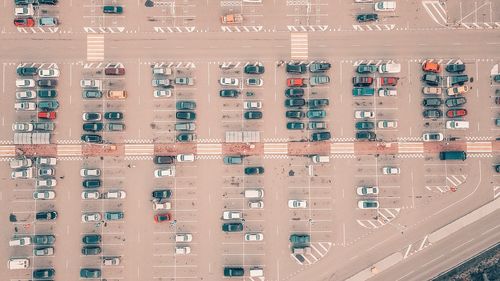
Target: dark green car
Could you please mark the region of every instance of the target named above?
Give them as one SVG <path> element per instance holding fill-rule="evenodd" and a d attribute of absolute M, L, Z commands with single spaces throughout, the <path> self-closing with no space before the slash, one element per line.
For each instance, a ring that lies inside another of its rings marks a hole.
<path fill-rule="evenodd" d="M 372 64 L 361 64 L 357 66 L 356 72 L 362 74 L 373 73 L 377 71 L 377 66 Z"/>
<path fill-rule="evenodd" d="M 261 119 L 263 115 L 262 112 L 258 111 L 246 111 L 244 114 L 244 118 L 248 120 Z"/>
<path fill-rule="evenodd" d="M 286 111 L 286 115 L 285 113 L 286 118 L 295 119 L 301 119 L 305 117 L 305 113 L 301 111 L 295 110 L 291 110 L 293 111 Z"/>
<path fill-rule="evenodd" d="M 355 96 L 373 96 L 375 92 L 374 88 L 362 87 L 357 87 L 352 89 L 352 95 Z"/>
<path fill-rule="evenodd" d="M 357 132 L 355 136 L 357 140 L 367 140 L 371 141 L 376 139 L 376 134 L 374 132 L 368 131 L 359 131 L 361 132 Z"/>
<path fill-rule="evenodd" d="M 102 91 L 90 89 L 88 90 L 83 90 L 82 94 L 82 98 L 89 99 L 98 99 L 102 98 Z"/>
<path fill-rule="evenodd" d="M 318 119 L 325 118 L 326 116 L 326 111 L 324 110 L 308 110 L 306 114 L 307 118 L 312 119 Z"/>
<path fill-rule="evenodd" d="M 55 270 L 51 268 L 46 268 L 48 269 L 39 269 L 33 270 L 32 276 L 36 279 L 45 280 L 54 277 L 55 273 Z"/>
<path fill-rule="evenodd" d="M 95 234 L 89 234 L 82 237 L 82 243 L 87 244 L 100 244 L 101 242 L 101 235 Z"/>
<path fill-rule="evenodd" d="M 80 271 L 80 277 L 83 278 L 100 278 L 101 276 L 101 270 L 96 268 L 82 268 Z"/>
<path fill-rule="evenodd" d="M 329 132 L 316 132 L 311 134 L 311 141 L 315 142 L 318 141 L 323 141 L 330 140 L 331 138 L 331 133 Z"/>
<path fill-rule="evenodd" d="M 19 76 L 33 76 L 37 75 L 38 69 L 37 67 L 18 67 L 16 70 L 16 71 Z"/>
<path fill-rule="evenodd" d="M 124 213 L 120 211 L 117 211 L 113 212 L 105 212 L 104 217 L 104 219 L 108 221 L 115 220 L 120 220 L 124 218 Z"/>
<path fill-rule="evenodd" d="M 303 122 L 287 122 L 287 126 L 286 124 L 287 129 L 292 130 L 304 130 L 305 126 Z"/>
<path fill-rule="evenodd" d="M 84 134 L 81 136 L 81 140 L 88 143 L 102 143 L 102 137 L 100 135 L 92 134 Z"/>
<path fill-rule="evenodd" d="M 165 189 L 167 190 L 156 190 L 152 192 L 152 197 L 156 199 L 166 199 L 170 198 L 172 194 L 171 190 Z"/>
<path fill-rule="evenodd" d="M 104 118 L 107 120 L 119 120 L 123 119 L 123 113 L 121 112 L 105 112 L 104 114 Z"/>
<path fill-rule="evenodd" d="M 122 14 L 123 12 L 123 7 L 121 6 L 115 6 L 109 5 L 107 6 L 103 6 L 103 13 L 112 14 Z"/>
<path fill-rule="evenodd" d="M 176 109 L 179 110 L 194 110 L 196 107 L 196 103 L 193 101 L 177 101 L 176 104 Z"/>
<path fill-rule="evenodd" d="M 41 89 L 37 91 L 37 93 L 38 97 L 43 98 L 53 98 L 57 97 L 57 91 L 53 89 Z"/>
<path fill-rule="evenodd" d="M 231 89 L 226 89 L 224 90 L 220 90 L 219 94 L 221 98 L 222 97 L 233 97 L 235 98 L 239 96 L 240 92 L 239 90 Z"/>
<path fill-rule="evenodd" d="M 37 221 L 38 220 L 54 220 L 57 218 L 58 214 L 56 211 L 43 211 L 41 212 L 37 212 L 35 217 Z"/>
<path fill-rule="evenodd" d="M 82 126 L 83 130 L 89 132 L 95 132 L 102 131 L 104 124 L 100 122 L 90 122 L 88 123 L 84 123 Z"/>
<path fill-rule="evenodd" d="M 222 226 L 222 230 L 225 232 L 239 232 L 243 231 L 243 224 L 241 223 L 224 223 Z"/>
<path fill-rule="evenodd" d="M 82 186 L 85 188 L 99 188 L 101 185 L 101 180 L 99 179 L 87 179 L 82 182 Z"/>
<path fill-rule="evenodd" d="M 361 130 L 370 130 L 374 128 L 375 126 L 374 122 L 366 121 L 362 121 L 360 122 L 356 122 L 355 127 L 356 129 Z"/>
<path fill-rule="evenodd" d="M 196 118 L 196 113 L 191 111 L 180 111 L 176 112 L 176 118 L 180 120 L 195 120 Z"/>
<path fill-rule="evenodd" d="M 231 277 L 236 276 L 234 277 L 244 276 L 244 269 L 240 267 L 224 267 L 224 276 L 227 277 Z"/>
<path fill-rule="evenodd" d="M 47 101 L 42 101 L 38 102 L 38 108 L 43 111 L 52 111 L 56 110 L 59 106 L 59 105 L 58 101 L 54 100 L 49 100 Z"/>
<path fill-rule="evenodd" d="M 102 250 L 100 246 L 86 246 L 82 247 L 81 253 L 86 256 L 93 255 L 97 255 L 101 253 L 102 251 Z"/>
<path fill-rule="evenodd" d="M 292 108 L 296 107 L 300 107 L 305 106 L 306 102 L 305 103 L 305 99 L 297 98 L 294 98 L 290 99 L 286 99 L 284 103 L 285 107 Z"/>
<path fill-rule="evenodd" d="M 176 139 L 180 142 L 189 142 L 194 141 L 196 137 L 195 134 L 191 133 L 181 133 L 177 135 Z"/>
<path fill-rule="evenodd" d="M 244 170 L 245 175 L 256 175 L 263 174 L 264 172 L 264 168 L 260 166 L 255 166 L 253 167 L 246 167 Z"/>
<path fill-rule="evenodd" d="M 246 74 L 262 74 L 266 71 L 265 70 L 264 66 L 260 65 L 247 65 L 246 67 L 245 65 L 244 72 Z"/>
<path fill-rule="evenodd" d="M 306 234 L 294 234 L 290 235 L 289 241 L 294 244 L 303 244 L 310 243 L 310 235 Z"/>

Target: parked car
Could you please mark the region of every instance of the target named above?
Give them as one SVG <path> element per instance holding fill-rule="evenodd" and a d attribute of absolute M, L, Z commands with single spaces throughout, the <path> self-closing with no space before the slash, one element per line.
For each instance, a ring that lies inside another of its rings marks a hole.
<path fill-rule="evenodd" d="M 318 130 L 327 129 L 327 123 L 323 121 L 309 121 L 308 124 L 307 129 L 310 130 Z"/>
<path fill-rule="evenodd" d="M 310 119 L 318 119 L 325 118 L 326 116 L 326 111 L 324 110 L 308 110 L 306 114 L 306 117 Z"/>
<path fill-rule="evenodd" d="M 329 132 L 316 132 L 311 134 L 311 141 L 315 142 L 318 141 L 326 141 L 331 139 L 331 133 Z"/>
<path fill-rule="evenodd" d="M 393 128 L 397 128 L 398 124 L 398 122 L 394 120 L 381 120 L 377 122 L 377 127 L 380 129 Z"/>
<path fill-rule="evenodd" d="M 373 13 L 367 13 L 363 14 L 359 14 L 356 16 L 356 20 L 360 23 L 370 22 L 374 21 L 378 21 L 378 15 Z"/>
<path fill-rule="evenodd" d="M 244 119 L 249 120 L 251 120 L 262 119 L 263 115 L 261 111 L 245 111 L 244 114 Z"/>
<path fill-rule="evenodd" d="M 396 1 L 380 1 L 382 2 L 377 2 L 374 7 L 375 11 L 386 12 L 388 12 L 395 11 L 396 7 Z"/>
<path fill-rule="evenodd" d="M 286 65 L 286 71 L 287 73 L 298 74 L 302 74 L 307 72 L 307 64 L 301 63 L 288 62 Z"/>
<path fill-rule="evenodd" d="M 373 78 L 371 77 L 355 76 L 357 77 L 353 77 L 352 82 L 353 82 L 353 86 L 358 87 L 367 87 L 373 84 Z"/>
<path fill-rule="evenodd" d="M 165 189 L 161 189 L 163 190 L 154 190 L 152 193 L 152 197 L 158 199 L 166 199 L 170 198 L 172 194 L 171 190 Z"/>
<path fill-rule="evenodd" d="M 445 104 L 448 107 L 456 107 L 464 105 L 467 101 L 465 97 L 456 97 L 454 98 L 450 98 L 446 99 Z"/>
<path fill-rule="evenodd" d="M 104 213 L 104 218 L 106 221 L 110 221 L 121 220 L 124 218 L 124 213 L 120 211 L 109 211 Z"/>
<path fill-rule="evenodd" d="M 20 76 L 33 76 L 37 75 L 38 68 L 36 67 L 21 66 L 16 68 L 16 73 Z M 34 81 L 33 82 L 34 84 Z"/>
<path fill-rule="evenodd" d="M 379 207 L 379 202 L 375 200 L 362 200 L 358 201 L 358 208 L 363 209 L 378 209 Z"/>
<path fill-rule="evenodd" d="M 311 62 L 309 69 L 311 73 L 322 73 L 327 71 L 331 68 L 331 64 L 327 62 L 313 62 L 312 64 Z"/>
<path fill-rule="evenodd" d="M 106 5 L 108 6 L 103 6 L 103 13 L 110 14 L 122 14 L 123 12 L 123 8 L 122 6 Z"/>
<path fill-rule="evenodd" d="M 166 164 L 173 164 L 174 162 L 174 157 L 172 156 L 155 156 L 153 160 L 155 164 L 159 165 Z"/>
<path fill-rule="evenodd" d="M 467 93 L 470 89 L 471 88 L 467 85 L 462 85 L 464 86 L 458 86 L 447 88 L 447 90 L 446 91 L 449 96 L 460 95 Z"/>
<path fill-rule="evenodd" d="M 423 99 L 422 105 L 426 107 L 437 107 L 442 105 L 442 99 L 438 98 L 427 98 Z"/>
<path fill-rule="evenodd" d="M 375 113 L 372 111 L 366 111 L 359 110 L 355 111 L 355 115 L 354 113 L 356 119 L 367 119 L 367 118 L 371 119 L 375 117 Z"/>
<path fill-rule="evenodd" d="M 122 120 L 124 116 L 125 115 L 121 112 L 105 112 L 104 114 L 104 118 L 107 120 Z"/>
<path fill-rule="evenodd" d="M 222 97 L 233 97 L 235 98 L 239 96 L 240 92 L 239 90 L 231 89 L 223 89 L 225 90 L 220 90 L 219 94 L 221 98 Z"/>
<path fill-rule="evenodd" d="M 252 87 L 259 87 L 263 85 L 263 79 L 259 78 L 247 78 L 245 81 L 246 85 Z"/>
<path fill-rule="evenodd" d="M 35 219 L 38 220 L 43 220 L 41 221 L 50 220 L 54 220 L 57 218 L 58 214 L 56 211 L 44 211 L 40 212 L 37 212 L 35 216 Z"/>
<path fill-rule="evenodd" d="M 363 121 L 359 122 L 356 122 L 355 124 L 355 128 L 359 130 L 369 130 L 374 129 L 375 125 L 375 123 L 370 121 Z"/>
<path fill-rule="evenodd" d="M 38 20 L 38 25 L 44 27 L 42 26 L 49 27 L 53 27 L 58 26 L 58 19 L 55 17 L 40 17 Z"/>
<path fill-rule="evenodd" d="M 83 123 L 82 127 L 84 131 L 89 132 L 98 132 L 103 130 L 104 124 L 100 122 L 90 122 L 88 123 Z"/>
<path fill-rule="evenodd" d="M 219 79 L 219 83 L 224 86 L 238 86 L 239 84 L 239 79 L 237 78 L 223 77 Z"/>
<path fill-rule="evenodd" d="M 224 164 L 231 165 L 235 165 L 244 163 L 243 162 L 243 157 L 241 156 L 225 156 L 223 159 Z"/>
<path fill-rule="evenodd" d="M 442 111 L 438 109 L 427 109 L 423 111 L 423 117 L 426 118 L 440 118 L 442 115 Z"/>
<path fill-rule="evenodd" d="M 376 195 L 380 192 L 379 191 L 378 187 L 374 186 L 360 186 L 362 187 L 357 187 L 356 191 L 357 195 L 363 196 Z"/>
<path fill-rule="evenodd" d="M 87 99 L 98 99 L 102 98 L 102 91 L 95 89 L 86 89 L 82 91 L 82 98 Z"/>
<path fill-rule="evenodd" d="M 310 86 L 315 86 L 322 85 L 330 83 L 330 77 L 325 75 L 320 75 L 322 76 L 314 76 L 309 79 L 309 82 Z"/>
<path fill-rule="evenodd" d="M 397 91 L 396 89 L 388 88 L 380 88 L 378 91 L 378 96 L 382 97 L 385 96 L 397 96 Z"/>
<path fill-rule="evenodd" d="M 55 113 L 57 112 L 52 111 L 46 112 L 46 111 L 44 112 L 38 112 L 37 114 L 38 118 L 43 119 L 52 119 L 50 120 L 56 119 L 57 114 Z"/>
<path fill-rule="evenodd" d="M 437 74 L 424 74 L 422 77 L 422 79 L 427 85 L 432 86 L 439 86 L 439 85 L 441 82 L 441 77 Z"/>
<path fill-rule="evenodd" d="M 100 244 L 101 242 L 101 235 L 97 234 L 87 234 L 89 235 L 84 235 L 82 239 L 82 243 L 85 244 Z"/>
<path fill-rule="evenodd" d="M 440 141 L 444 140 L 444 135 L 441 133 L 424 133 L 422 137 L 424 142 L 435 141 Z"/>
<path fill-rule="evenodd" d="M 82 181 L 82 186 L 85 188 L 97 188 L 101 187 L 102 183 L 101 179 L 86 179 Z"/>
<path fill-rule="evenodd" d="M 195 140 L 196 139 L 196 135 L 193 133 L 181 133 L 177 135 L 176 140 L 180 142 L 190 142 Z"/>
<path fill-rule="evenodd" d="M 374 132 L 368 131 L 358 131 L 355 136 L 357 140 L 365 140 L 372 141 L 376 139 L 376 134 Z"/>
<path fill-rule="evenodd" d="M 360 74 L 365 74 L 372 73 L 376 72 L 378 68 L 377 65 L 371 64 L 359 64 L 356 69 L 356 72 Z"/>
<path fill-rule="evenodd" d="M 305 82 L 306 79 L 304 78 L 288 78 L 287 81 L 287 86 L 290 87 L 305 87 L 307 86 Z"/>
<path fill-rule="evenodd" d="M 224 223 L 222 226 L 222 231 L 227 232 L 239 232 L 243 231 L 243 224 L 241 223 Z"/>
<path fill-rule="evenodd" d="M 172 91 L 169 89 L 164 89 L 162 90 L 154 90 L 153 92 L 153 96 L 156 98 L 167 98 L 172 96 Z"/>
<path fill-rule="evenodd" d="M 183 101 L 181 100 L 176 102 L 176 110 L 195 110 L 196 108 L 196 102 L 192 101 Z"/>
<path fill-rule="evenodd" d="M 40 109 L 38 110 L 47 111 L 51 111 L 56 110 L 59 106 L 59 102 L 55 100 L 47 100 L 45 101 L 39 101 L 37 107 Z"/>
<path fill-rule="evenodd" d="M 454 64 L 448 64 L 445 69 L 446 69 L 447 72 L 454 73 L 460 73 L 464 72 L 466 68 L 465 64 L 461 63 L 456 63 Z"/>
<path fill-rule="evenodd" d="M 263 174 L 264 172 L 264 168 L 260 166 L 251 166 L 249 167 L 245 167 L 244 170 L 245 175 L 256 175 Z"/>
<path fill-rule="evenodd" d="M 56 79 L 41 79 L 37 81 L 38 88 L 39 87 L 44 88 L 48 88 L 57 86 L 58 83 Z"/>
<path fill-rule="evenodd" d="M 352 95 L 356 97 L 359 96 L 373 96 L 375 92 L 376 91 L 372 88 L 364 87 L 354 87 L 352 90 Z"/>
<path fill-rule="evenodd" d="M 82 116 L 83 121 L 100 121 L 101 119 L 101 113 L 95 112 L 84 112 Z"/>
<path fill-rule="evenodd" d="M 51 268 L 44 268 L 42 269 L 34 269 L 32 272 L 32 276 L 34 279 L 41 280 L 46 280 L 51 278 L 55 276 L 55 270 Z"/>
<path fill-rule="evenodd" d="M 21 88 L 31 88 L 35 87 L 35 83 L 36 84 L 34 79 L 16 79 L 16 87 Z"/>
<path fill-rule="evenodd" d="M 248 65 L 244 67 L 244 73 L 247 74 L 262 74 L 266 71 L 265 70 L 264 66 L 257 64 L 255 65 Z"/>
<path fill-rule="evenodd" d="M 13 22 L 16 27 L 31 27 L 35 26 L 35 22 L 33 18 L 29 17 L 25 17 L 27 18 L 15 18 Z"/>
<path fill-rule="evenodd" d="M 39 89 L 37 92 L 38 96 L 41 98 L 53 98 L 57 97 L 57 91 L 54 89 Z"/>
<path fill-rule="evenodd" d="M 431 60 L 426 60 L 422 66 L 422 70 L 426 72 L 429 72 L 438 73 L 441 71 L 441 67 L 438 63 Z"/>
<path fill-rule="evenodd" d="M 260 101 L 244 101 L 243 104 L 243 108 L 248 110 L 251 109 L 261 109 L 262 107 L 262 102 Z"/>
<path fill-rule="evenodd" d="M 175 166 L 171 166 L 167 168 L 161 168 L 157 169 L 154 171 L 154 175 L 156 178 L 171 177 L 175 176 Z"/>
<path fill-rule="evenodd" d="M 285 107 L 290 108 L 298 107 L 302 107 L 305 106 L 306 102 L 305 99 L 299 98 L 293 98 L 291 99 L 286 99 L 284 103 Z"/>
<path fill-rule="evenodd" d="M 396 86 L 398 82 L 399 78 L 400 77 L 379 77 L 379 82 L 381 86 Z"/>
<path fill-rule="evenodd" d="M 36 92 L 33 90 L 22 90 L 20 91 L 16 91 L 15 95 L 16 97 L 16 99 L 23 100 L 27 100 L 36 98 L 37 96 Z"/>
<path fill-rule="evenodd" d="M 40 78 L 55 78 L 59 77 L 60 73 L 59 69 L 51 68 L 49 69 L 40 69 L 38 70 L 38 74 Z"/>
<path fill-rule="evenodd" d="M 304 89 L 300 88 L 289 88 L 285 90 L 285 96 L 289 98 L 298 98 L 304 96 Z"/>
<path fill-rule="evenodd" d="M 325 107 L 329 105 L 329 100 L 327 99 L 312 99 L 308 100 L 308 107 L 313 109 L 316 108 L 320 108 Z"/>
<path fill-rule="evenodd" d="M 195 120 L 196 118 L 196 113 L 192 111 L 177 111 L 176 114 L 176 119 L 183 120 Z"/>
<path fill-rule="evenodd" d="M 288 200 L 288 207 L 291 208 L 295 209 L 296 208 L 307 208 L 307 202 L 306 200 L 290 199 L 292 200 Z"/>
<path fill-rule="evenodd" d="M 287 129 L 292 130 L 304 130 L 305 126 L 303 122 L 287 122 L 286 127 Z"/>
<path fill-rule="evenodd" d="M 423 94 L 440 95 L 442 94 L 442 88 L 436 87 L 429 87 L 427 86 L 422 88 L 422 92 Z"/>
<path fill-rule="evenodd" d="M 463 117 L 467 115 L 467 110 L 465 109 L 451 109 L 446 112 L 447 117 L 450 118 Z"/>
<path fill-rule="evenodd" d="M 80 277 L 86 279 L 91 279 L 100 278 L 101 276 L 101 269 L 95 268 L 81 268 L 80 271 Z"/>
<path fill-rule="evenodd" d="M 33 124 L 29 123 L 25 123 L 17 122 L 12 124 L 12 130 L 16 132 L 29 132 L 33 131 L 34 127 Z"/>
<path fill-rule="evenodd" d="M 296 110 L 292 110 L 290 111 L 286 111 L 285 116 L 287 117 L 285 118 L 296 119 L 301 119 L 305 117 L 305 113 L 302 111 Z"/>
<path fill-rule="evenodd" d="M 114 64 L 110 64 L 109 66 L 108 64 L 104 70 L 106 75 L 118 76 L 125 75 L 125 68 L 121 67 L 119 67 L 119 65 Z"/>

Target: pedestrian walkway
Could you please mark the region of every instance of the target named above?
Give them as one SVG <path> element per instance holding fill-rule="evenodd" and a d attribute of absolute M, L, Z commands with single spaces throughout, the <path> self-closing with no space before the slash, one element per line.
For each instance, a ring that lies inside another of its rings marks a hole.
<path fill-rule="evenodd" d="M 307 60 L 308 58 L 308 33 L 291 33 L 291 59 L 294 60 Z"/>
<path fill-rule="evenodd" d="M 87 61 L 103 61 L 104 59 L 104 35 L 102 34 L 94 34 L 92 35 L 87 35 Z"/>

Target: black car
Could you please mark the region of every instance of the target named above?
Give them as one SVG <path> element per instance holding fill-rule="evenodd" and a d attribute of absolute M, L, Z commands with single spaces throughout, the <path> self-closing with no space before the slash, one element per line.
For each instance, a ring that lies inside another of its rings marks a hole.
<path fill-rule="evenodd" d="M 81 136 L 81 140 L 88 143 L 102 143 L 102 137 L 100 135 L 92 134 L 84 134 Z"/>
<path fill-rule="evenodd" d="M 266 71 L 265 70 L 264 66 L 260 65 L 247 65 L 246 67 L 245 65 L 244 72 L 246 74 L 262 74 Z"/>
<path fill-rule="evenodd" d="M 104 118 L 108 120 L 119 120 L 123 119 L 123 113 L 121 112 L 105 112 L 104 114 Z"/>
<path fill-rule="evenodd" d="M 442 104 L 442 100 L 439 98 L 425 98 L 422 103 L 424 105 L 422 106 L 431 107 L 437 107 L 441 105 Z"/>
<path fill-rule="evenodd" d="M 285 96 L 291 98 L 297 97 L 301 97 L 304 96 L 304 89 L 300 88 L 289 88 L 285 90 Z"/>
<path fill-rule="evenodd" d="M 437 86 L 439 85 L 441 81 L 441 77 L 437 74 L 431 74 L 427 73 L 422 76 L 422 80 L 428 85 L 431 86 Z"/>
<path fill-rule="evenodd" d="M 38 86 L 43 88 L 52 87 L 58 86 L 57 85 L 57 80 L 55 79 L 41 79 L 37 81 Z"/>
<path fill-rule="evenodd" d="M 304 130 L 305 128 L 305 124 L 302 122 L 287 122 L 286 127 L 290 130 Z"/>
<path fill-rule="evenodd" d="M 240 91 L 233 89 L 227 89 L 223 90 L 220 90 L 219 94 L 221 98 L 222 97 L 238 97 L 238 96 L 240 93 Z"/>
<path fill-rule="evenodd" d="M 372 77 L 356 76 L 357 77 L 353 77 L 352 80 L 353 86 L 358 87 L 365 87 L 369 86 L 373 83 L 373 79 Z"/>
<path fill-rule="evenodd" d="M 295 110 L 291 110 L 293 111 L 286 111 L 286 118 L 295 119 L 301 119 L 305 117 L 305 113 L 301 111 Z"/>
<path fill-rule="evenodd" d="M 32 274 L 33 278 L 44 280 L 54 277 L 55 273 L 55 270 L 51 268 L 47 268 L 49 269 L 35 269 Z"/>
<path fill-rule="evenodd" d="M 100 278 L 101 276 L 101 269 L 93 268 L 82 268 L 80 271 L 80 277 L 82 278 L 91 279 Z"/>
<path fill-rule="evenodd" d="M 100 244 L 102 239 L 101 235 L 97 234 L 89 234 L 82 237 L 82 243 L 87 244 Z"/>
<path fill-rule="evenodd" d="M 423 117 L 426 118 L 440 118 L 442 115 L 442 111 L 438 109 L 428 109 L 423 111 Z"/>
<path fill-rule="evenodd" d="M 37 94 L 39 98 L 53 98 L 57 97 L 57 91 L 52 89 L 41 89 L 37 91 Z"/>
<path fill-rule="evenodd" d="M 374 132 L 368 131 L 358 131 L 355 136 L 357 140 L 369 140 L 371 141 L 376 139 L 376 134 Z"/>
<path fill-rule="evenodd" d="M 195 120 L 196 118 L 196 113 L 192 111 L 177 111 L 176 114 L 176 118 L 180 120 Z"/>
<path fill-rule="evenodd" d="M 311 134 L 311 141 L 315 142 L 318 141 L 323 141 L 330 140 L 331 138 L 331 133 L 329 132 L 316 132 Z"/>
<path fill-rule="evenodd" d="M 16 70 L 17 74 L 20 76 L 33 76 L 37 75 L 38 71 L 38 68 L 36 67 L 18 67 Z M 19 5 L 21 4 L 16 4 Z"/>
<path fill-rule="evenodd" d="M 263 174 L 264 172 L 264 168 L 260 166 L 254 166 L 252 167 L 246 167 L 244 170 L 245 175 L 254 175 Z"/>
<path fill-rule="evenodd" d="M 36 220 L 54 220 L 56 219 L 58 214 L 57 213 L 56 211 L 43 211 L 41 212 L 37 212 L 36 215 Z"/>
<path fill-rule="evenodd" d="M 465 71 L 466 68 L 465 64 L 450 64 L 445 67 L 446 71 L 452 73 L 460 73 L 464 71 Z"/>
<path fill-rule="evenodd" d="M 263 114 L 262 113 L 261 111 L 246 111 L 244 114 L 244 118 L 248 120 L 258 119 L 262 119 Z"/>
<path fill-rule="evenodd" d="M 47 5 L 55 5 L 59 2 L 56 0 L 38 0 L 38 3 L 42 5 L 44 4 Z"/>
<path fill-rule="evenodd" d="M 306 72 L 307 70 L 307 65 L 302 63 L 290 63 L 290 62 L 286 64 L 286 71 L 287 73 L 298 74 L 302 74 Z"/>
<path fill-rule="evenodd" d="M 296 107 L 300 107 L 305 106 L 306 102 L 305 103 L 305 99 L 286 99 L 284 103 L 285 107 L 291 108 Z"/>
<path fill-rule="evenodd" d="M 84 123 L 82 127 L 84 131 L 91 132 L 95 132 L 102 131 L 103 127 L 103 123 L 99 122 L 93 122 L 89 123 Z"/>
<path fill-rule="evenodd" d="M 171 190 L 166 189 L 164 190 L 156 190 L 152 192 L 152 197 L 156 199 L 166 199 L 170 198 L 172 194 Z"/>
<path fill-rule="evenodd" d="M 82 181 L 82 186 L 85 188 L 98 188 L 100 187 L 102 183 L 100 179 L 87 179 Z"/>
<path fill-rule="evenodd" d="M 155 156 L 153 160 L 155 164 L 161 165 L 162 164 L 173 164 L 174 162 L 174 157 L 172 156 Z"/>
<path fill-rule="evenodd" d="M 361 23 L 366 22 L 377 21 L 378 19 L 378 15 L 373 13 L 369 13 L 365 14 L 360 14 L 356 16 L 356 20 Z"/>
<path fill-rule="evenodd" d="M 176 140 L 180 142 L 187 142 L 194 141 L 195 139 L 195 134 L 191 133 L 181 133 L 177 135 Z"/>
<path fill-rule="evenodd" d="M 224 223 L 222 226 L 222 230 L 225 232 L 239 232 L 243 231 L 243 224 L 241 223 Z"/>
<path fill-rule="evenodd" d="M 93 255 L 97 255 L 101 253 L 102 251 L 102 250 L 100 246 L 86 246 L 82 247 L 81 253 L 86 256 Z"/>

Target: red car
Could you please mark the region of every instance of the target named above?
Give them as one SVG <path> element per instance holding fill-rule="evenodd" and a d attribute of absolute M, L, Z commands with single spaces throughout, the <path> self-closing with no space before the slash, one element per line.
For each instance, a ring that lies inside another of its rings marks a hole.
<path fill-rule="evenodd" d="M 105 68 L 105 75 L 123 75 L 125 74 L 125 70 L 124 68 L 114 67 L 109 67 Z"/>
<path fill-rule="evenodd" d="M 290 87 L 305 87 L 305 79 L 303 78 L 288 78 L 287 81 L 287 86 Z"/>
<path fill-rule="evenodd" d="M 56 119 L 56 112 L 52 111 L 48 112 L 38 112 L 38 118 L 45 119 Z"/>
<path fill-rule="evenodd" d="M 467 110 L 465 109 L 450 109 L 452 110 L 448 110 L 446 114 L 448 118 L 462 117 L 467 115 Z"/>
<path fill-rule="evenodd" d="M 33 18 L 18 18 L 14 19 L 14 25 L 18 27 L 32 27 L 36 24 L 35 23 Z"/>
<path fill-rule="evenodd" d="M 383 86 L 396 86 L 399 79 L 398 77 L 381 77 L 380 80 L 380 85 Z"/>
<path fill-rule="evenodd" d="M 162 214 L 157 214 L 154 216 L 154 220 L 156 223 L 160 223 L 168 221 L 172 220 L 171 219 L 171 215 L 168 213 L 164 213 Z"/>

